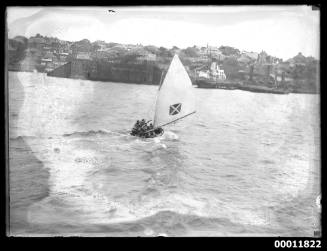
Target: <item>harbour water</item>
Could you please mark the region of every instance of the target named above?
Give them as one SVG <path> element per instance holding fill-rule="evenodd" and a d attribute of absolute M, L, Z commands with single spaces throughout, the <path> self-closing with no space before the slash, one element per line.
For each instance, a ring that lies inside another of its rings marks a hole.
<path fill-rule="evenodd" d="M 320 230 L 319 218 L 320 214 L 316 199 L 320 192 L 320 140 L 319 95 L 303 94 L 280 95 L 231 90 L 195 89 L 197 113 L 174 125 L 165 128 L 166 132 L 161 138 L 141 139 L 129 135 L 128 131 L 138 118 L 152 119 L 157 90 L 156 86 L 78 80 L 50 77 L 39 73 L 9 72 L 9 152 L 10 236 L 158 236 L 313 236 L 314 231 Z"/>

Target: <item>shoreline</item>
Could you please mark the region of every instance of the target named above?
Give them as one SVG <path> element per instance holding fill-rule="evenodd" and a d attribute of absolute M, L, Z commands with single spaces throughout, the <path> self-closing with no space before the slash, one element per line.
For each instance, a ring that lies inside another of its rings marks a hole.
<path fill-rule="evenodd" d="M 261 86 L 249 85 L 242 83 L 244 84 L 236 84 L 231 87 L 233 88 L 223 88 L 211 86 L 205 87 L 198 87 L 200 86 L 194 82 L 197 82 L 191 79 L 193 84 L 194 88 L 205 89 L 211 89 L 232 90 L 238 90 L 257 93 L 281 94 L 292 94 L 290 93 L 297 94 L 312 94 L 319 95 L 320 91 L 316 92 L 305 90 L 290 90 L 284 93 L 283 90 L 279 89 L 269 89 L 270 87 Z M 92 81 L 109 82 L 125 84 L 144 85 L 152 85 L 157 86 L 157 84 L 143 83 L 124 82 L 122 81 L 115 81 L 99 80 L 83 78 L 63 77 L 58 77 L 56 78 L 74 79 L 78 79 Z M 8 70 L 8 72 L 23 72 L 36 73 L 45 74 L 49 77 L 57 77 L 55 76 L 50 76 L 45 72 L 24 71 L 12 70 Z"/>

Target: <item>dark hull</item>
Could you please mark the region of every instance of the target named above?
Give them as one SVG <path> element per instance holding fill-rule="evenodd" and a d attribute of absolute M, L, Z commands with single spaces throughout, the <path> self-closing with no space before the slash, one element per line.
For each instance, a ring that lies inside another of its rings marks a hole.
<path fill-rule="evenodd" d="M 145 137 L 143 138 L 153 138 L 161 136 L 164 134 L 164 131 L 160 132 L 162 133 L 158 133 L 154 135 Z"/>
<path fill-rule="evenodd" d="M 227 81 L 216 81 L 203 79 L 199 79 L 195 81 L 199 89 L 200 88 L 217 89 L 224 89 L 231 90 L 238 89 L 239 85 L 238 83 Z"/>
<path fill-rule="evenodd" d="M 263 93 L 282 94 L 289 94 L 290 92 L 289 90 L 280 88 L 273 88 L 265 86 L 254 85 L 246 83 L 242 84 L 228 81 L 215 81 L 204 79 L 199 79 L 195 81 L 198 86 L 198 88 L 219 89 L 233 90 L 237 89 L 247 91 L 259 93 Z"/>
<path fill-rule="evenodd" d="M 156 133 L 153 135 L 149 135 L 145 136 L 135 135 L 131 133 L 132 136 L 135 136 L 141 138 L 153 138 L 161 136 L 164 134 L 164 130 L 163 129 L 159 130 L 156 129 L 154 132 Z"/>

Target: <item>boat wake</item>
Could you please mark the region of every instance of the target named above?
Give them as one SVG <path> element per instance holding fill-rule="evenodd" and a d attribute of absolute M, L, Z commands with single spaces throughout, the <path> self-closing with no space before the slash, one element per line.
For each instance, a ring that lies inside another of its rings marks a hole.
<path fill-rule="evenodd" d="M 172 140 L 178 140 L 178 135 L 170 131 L 165 131 L 163 135 L 154 138 L 141 138 L 134 136 L 130 135 L 130 133 L 128 130 L 116 131 L 110 131 L 104 130 L 99 130 L 79 131 L 64 134 L 61 136 L 66 137 L 83 137 L 102 136 L 129 136 L 130 138 L 141 139 L 144 141 L 153 141 L 153 139 L 156 141 L 159 139 L 161 140 L 165 139 Z"/>
<path fill-rule="evenodd" d="M 81 228 L 85 226 L 134 222 L 167 211 L 182 215 L 194 215 L 198 217 L 223 218 L 232 219 L 236 222 L 244 221 L 250 224 L 255 221 L 259 224 L 265 224 L 263 217 L 259 217 L 236 207 L 233 210 L 233 204 L 218 200 L 215 196 L 191 193 L 179 188 L 178 180 L 188 174 L 179 169 L 177 178 L 176 169 L 178 165 L 170 160 L 174 157 L 170 156 L 167 164 L 166 151 L 156 151 L 151 147 L 144 151 L 144 147 L 136 147 L 141 142 L 147 142 L 165 148 L 167 143 L 166 139 L 175 139 L 179 137 L 175 133 L 167 131 L 166 135 L 156 138 L 143 140 L 139 139 L 131 141 L 132 147 L 124 148 L 124 151 L 105 152 L 94 149 L 82 149 L 73 144 L 76 138 L 70 139 L 68 138 L 57 148 L 61 150 L 47 152 L 45 168 L 49 170 L 49 196 L 31 205 L 28 211 L 28 221 L 33 224 L 48 226 L 59 225 Z M 133 156 L 133 161 L 125 160 L 119 156 L 127 153 Z M 146 159 L 151 163 L 146 169 L 142 164 Z"/>

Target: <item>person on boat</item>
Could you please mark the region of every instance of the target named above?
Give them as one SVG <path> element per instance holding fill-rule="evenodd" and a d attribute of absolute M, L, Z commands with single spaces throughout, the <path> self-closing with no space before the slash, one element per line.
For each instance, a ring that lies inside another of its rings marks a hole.
<path fill-rule="evenodd" d="M 146 124 L 144 128 L 144 137 L 146 138 L 150 137 L 150 132 L 151 134 L 150 130 L 151 130 L 150 126 Z"/>
<path fill-rule="evenodd" d="M 142 121 L 138 120 L 137 120 L 131 132 L 131 135 L 135 136 L 139 136 L 143 135 L 144 131 L 145 133 L 147 129 L 146 127 L 146 123 L 144 119 L 140 120 Z"/>
<path fill-rule="evenodd" d="M 137 135 L 139 129 L 140 123 L 140 122 L 138 119 L 134 126 L 132 130 L 131 135 L 135 136 L 136 135 Z"/>
<path fill-rule="evenodd" d="M 137 120 L 132 130 L 131 135 L 140 137 L 145 138 L 155 137 L 157 135 L 162 134 L 163 130 L 162 128 L 154 128 L 154 126 L 152 123 L 148 124 L 151 120 L 150 120 L 146 122 L 145 119 L 140 120 L 142 121 Z"/>

